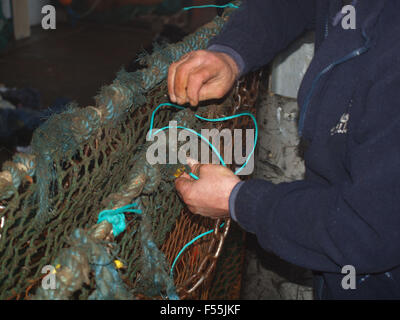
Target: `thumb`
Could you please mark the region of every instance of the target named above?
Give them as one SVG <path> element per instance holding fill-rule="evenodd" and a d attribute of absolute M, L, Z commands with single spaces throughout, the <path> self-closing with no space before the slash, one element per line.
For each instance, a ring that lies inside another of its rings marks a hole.
<path fill-rule="evenodd" d="M 200 170 L 201 164 L 196 160 L 192 158 L 188 157 L 187 156 L 186 161 L 187 164 L 190 168 L 192 173 L 196 175 L 197 176 L 199 176 L 200 172 Z M 184 176 L 183 174 L 182 176 Z"/>

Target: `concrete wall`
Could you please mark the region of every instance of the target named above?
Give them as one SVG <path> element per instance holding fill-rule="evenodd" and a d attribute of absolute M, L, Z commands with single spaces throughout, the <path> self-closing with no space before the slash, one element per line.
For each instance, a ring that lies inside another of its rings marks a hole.
<path fill-rule="evenodd" d="M 272 71 L 270 81 L 270 91 L 281 96 L 293 98 L 297 98 L 297 93 L 303 78 L 314 55 L 314 33 L 308 33 L 295 42 L 286 50 L 275 58 L 272 65 Z"/>

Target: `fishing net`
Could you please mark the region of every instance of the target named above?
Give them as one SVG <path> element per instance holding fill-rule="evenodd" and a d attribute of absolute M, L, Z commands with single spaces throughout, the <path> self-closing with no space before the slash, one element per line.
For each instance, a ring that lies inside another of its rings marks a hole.
<path fill-rule="evenodd" d="M 101 89 L 96 99 L 96 105 L 82 108 L 72 105 L 66 112 L 53 116 L 35 131 L 32 140 L 33 154 L 15 154 L 12 161 L 4 163 L 0 177 L 0 299 L 148 299 L 209 298 L 210 281 L 230 226 L 230 220 L 218 221 L 189 214 L 176 193 L 173 182 L 176 176 L 186 168 L 180 164 L 150 165 L 146 160 L 146 152 L 150 144 L 146 139 L 154 107 L 168 102 L 166 79 L 169 65 L 187 52 L 206 48 L 209 39 L 217 34 L 234 9 L 228 7 L 222 15 L 176 44 L 156 49 L 152 55 L 140 57 L 144 68 L 134 73 L 120 72 L 112 84 Z M 256 99 L 259 75 L 252 74 L 238 82 L 231 94 L 221 101 L 200 108 L 195 112 L 207 118 L 215 118 L 245 111 L 251 112 Z M 251 120 L 244 117 L 216 124 L 201 123 L 190 108 L 181 110 L 165 107 L 155 115 L 153 128 L 163 128 L 173 119 L 178 125 L 198 130 L 202 128 L 252 128 Z M 208 235 L 201 238 L 185 251 L 172 269 L 173 262 L 185 244 L 197 236 L 208 231 Z M 49 276 L 49 272 L 55 275 L 56 289 L 43 288 L 43 280 Z M 225 281 L 237 282 L 239 266 Z M 98 216 L 100 212 L 111 216 L 101 221 Z"/>

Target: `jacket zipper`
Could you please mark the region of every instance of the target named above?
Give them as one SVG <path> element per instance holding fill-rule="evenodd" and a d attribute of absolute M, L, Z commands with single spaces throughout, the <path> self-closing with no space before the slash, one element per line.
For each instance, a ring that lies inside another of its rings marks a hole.
<path fill-rule="evenodd" d="M 326 18 L 325 25 L 324 39 L 328 39 L 327 38 L 329 34 L 329 13 Z"/>
<path fill-rule="evenodd" d="M 301 109 L 300 117 L 299 122 L 299 135 L 302 136 L 307 111 L 311 101 L 311 99 L 316 88 L 318 83 L 322 77 L 329 72 L 336 66 L 361 55 L 369 50 L 370 46 L 369 45 L 369 37 L 368 39 L 364 33 L 363 34 L 366 39 L 364 46 L 355 50 L 354 50 L 340 59 L 332 63 L 322 70 L 314 79 L 312 83 L 311 88 L 309 92 Z"/>

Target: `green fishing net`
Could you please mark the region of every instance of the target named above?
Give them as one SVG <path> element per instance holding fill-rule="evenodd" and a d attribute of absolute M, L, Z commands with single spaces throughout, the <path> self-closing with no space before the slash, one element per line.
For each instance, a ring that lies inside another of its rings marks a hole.
<path fill-rule="evenodd" d="M 138 296 L 177 298 L 173 280 L 169 276 L 169 263 L 160 249 L 184 208 L 173 187 L 174 174 L 180 165 L 150 166 L 145 160 L 145 152 L 148 146 L 146 135 L 149 129 L 152 111 L 157 106 L 168 101 L 166 78 L 169 65 L 187 52 L 206 48 L 208 42 L 222 27 L 234 9 L 228 7 L 222 15 L 176 44 L 156 49 L 152 55 L 140 57 L 145 68 L 134 73 L 120 72 L 112 84 L 102 88 L 96 98 L 96 106 L 83 108 L 72 105 L 66 112 L 53 116 L 34 132 L 32 143 L 33 154 L 16 154 L 13 160 L 5 163 L 0 174 L 0 299 L 21 298 L 52 299 L 132 299 Z M 126 230 L 115 237 L 111 233 L 112 227 L 106 220 L 98 224 L 98 214 L 105 209 L 113 210 L 134 203 L 142 214 L 125 212 Z M 190 110 L 179 111 L 169 108 L 158 112 L 154 122 L 155 129 L 167 126 L 170 120 L 176 120 L 179 124 L 196 130 L 200 125 Z M 58 279 L 57 290 L 45 290 L 39 286 L 45 275 L 42 267 L 53 266 Z M 231 108 L 233 101 L 231 95 L 218 106 L 220 112 Z M 210 108 L 204 107 L 201 115 L 211 117 L 215 106 Z M 207 227 L 213 228 L 215 224 L 207 222 Z"/>

